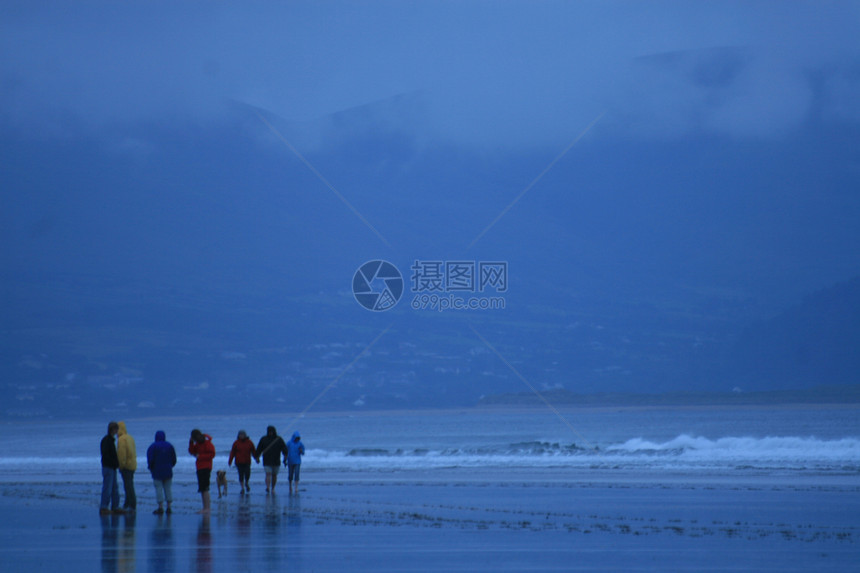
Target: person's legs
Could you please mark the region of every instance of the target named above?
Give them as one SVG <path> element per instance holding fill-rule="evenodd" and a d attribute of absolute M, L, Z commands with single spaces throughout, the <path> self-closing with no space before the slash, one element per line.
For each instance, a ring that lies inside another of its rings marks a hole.
<path fill-rule="evenodd" d="M 125 499 L 123 507 L 132 511 L 136 509 L 136 496 L 134 486 L 134 470 L 121 469 L 120 473 L 122 477 Z"/>
<path fill-rule="evenodd" d="M 171 504 L 173 500 L 172 493 L 172 478 L 162 480 L 165 496 L 167 507 L 167 513 L 171 513 Z"/>
<path fill-rule="evenodd" d="M 122 480 L 124 495 L 123 509 L 127 509 L 129 506 L 129 481 L 127 477 L 127 470 L 120 469 L 119 473 Z"/>
<path fill-rule="evenodd" d="M 244 493 L 246 488 L 249 490 L 248 484 L 250 476 L 250 464 L 241 464 L 237 463 L 236 465 L 239 479 L 240 493 Z"/>
<path fill-rule="evenodd" d="M 210 495 L 209 491 L 210 483 L 211 469 L 199 469 L 197 472 L 199 489 L 201 496 L 203 507 L 200 513 L 208 513 L 210 510 Z"/>
<path fill-rule="evenodd" d="M 276 465 L 272 467 L 271 490 L 273 494 L 275 489 L 275 488 L 277 481 L 277 477 L 279 470 L 280 466 Z"/>
<path fill-rule="evenodd" d="M 272 470 L 272 466 L 264 466 L 265 474 L 266 493 L 270 492 L 272 484 L 272 477 L 273 473 Z"/>
<path fill-rule="evenodd" d="M 154 479 L 153 482 L 155 490 L 158 508 L 155 512 L 160 513 L 163 511 L 163 507 L 165 496 L 165 486 L 163 480 L 158 480 Z"/>
<path fill-rule="evenodd" d="M 103 482 L 100 503 L 100 509 L 106 511 L 110 510 L 111 495 L 115 484 L 112 484 L 112 476 L 116 477 L 113 469 L 102 467 Z"/>
<path fill-rule="evenodd" d="M 120 497 L 119 498 L 118 481 L 117 470 L 111 468 L 111 495 L 110 493 L 111 501 L 111 510 L 115 511 L 119 509 Z"/>
<path fill-rule="evenodd" d="M 289 493 L 292 493 L 292 485 L 295 467 L 293 464 L 289 464 L 288 467 L 288 483 Z"/>
<path fill-rule="evenodd" d="M 134 479 L 135 471 L 133 470 L 129 472 L 129 487 L 131 499 L 129 505 L 131 510 L 136 510 L 136 492 L 134 484 Z"/>
<path fill-rule="evenodd" d="M 300 464 L 289 464 L 289 473 L 288 477 L 290 493 L 294 492 L 293 491 L 293 483 L 295 483 L 295 488 L 296 494 L 298 491 L 298 486 L 300 471 Z"/>

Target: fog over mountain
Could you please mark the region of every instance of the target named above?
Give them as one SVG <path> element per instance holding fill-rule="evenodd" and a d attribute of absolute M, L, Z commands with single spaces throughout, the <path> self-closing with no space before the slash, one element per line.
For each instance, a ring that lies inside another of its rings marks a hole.
<path fill-rule="evenodd" d="M 0 382 L 2 417 L 158 413 L 472 406 L 485 396 L 532 391 L 648 393 L 790 390 L 856 382 L 860 221 L 860 54 L 849 23 L 859 16 L 851 2 L 793 11 L 771 5 L 624 6 L 511 3 L 489 13 L 484 3 L 447 4 L 455 19 L 433 3 L 320 6 L 305 4 L 275 9 L 216 7 L 207 12 L 161 6 L 166 19 L 145 15 L 142 7 L 87 4 L 75 15 L 44 7 L 3 7 L 0 67 L 0 217 L 3 337 Z M 415 262 L 506 262 L 507 288 L 436 293 L 416 291 Z M 391 310 L 369 312 L 353 296 L 355 270 L 370 260 L 389 260 L 403 275 L 404 295 Z M 419 308 L 422 294 L 496 296 L 505 308 L 442 311 Z M 636 24 L 644 19 L 656 24 L 647 34 Z"/>

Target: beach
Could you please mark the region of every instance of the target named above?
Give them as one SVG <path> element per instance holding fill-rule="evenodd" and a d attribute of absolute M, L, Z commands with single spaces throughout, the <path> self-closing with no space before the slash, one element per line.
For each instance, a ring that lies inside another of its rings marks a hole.
<path fill-rule="evenodd" d="M 180 419 L 134 418 L 125 421 L 138 442 L 137 515 L 98 516 L 101 477 L 97 448 L 106 424 L 71 421 L 5 424 L 6 439 L 0 446 L 0 560 L 3 571 L 441 571 L 855 571 L 860 560 L 860 414 L 859 408 L 802 407 L 632 410 L 561 410 L 565 423 L 547 410 L 383 412 L 364 415 L 325 413 L 303 417 L 236 416 Z M 261 467 L 253 464 L 250 494 L 240 494 L 235 470 L 226 467 L 228 449 L 240 427 L 255 437 L 273 422 L 284 435 L 300 426 L 306 447 L 299 495 L 288 495 L 285 470 L 274 495 L 265 494 Z M 219 500 L 213 477 L 211 515 L 201 516 L 193 458 L 186 453 L 188 431 L 195 426 L 212 433 L 217 452 L 215 469 L 228 469 L 228 493 Z M 155 496 L 143 453 L 156 430 L 165 430 L 180 457 L 174 471 L 174 514 L 154 516 Z"/>
<path fill-rule="evenodd" d="M 392 571 L 404 570 L 689 571 L 851 571 L 860 563 L 860 490 L 856 476 L 799 479 L 691 480 L 687 477 L 641 480 L 632 475 L 545 475 L 537 481 L 515 471 L 511 475 L 444 469 L 431 475 L 415 472 L 375 479 L 353 479 L 346 474 L 309 482 L 298 495 L 266 495 L 260 487 L 245 496 L 235 487 L 223 499 L 214 498 L 211 516 L 198 515 L 199 500 L 191 485 L 177 488 L 174 515 L 154 516 L 151 484 L 140 484 L 138 515 L 98 516 L 96 504 L 99 484 L 11 483 L 1 485 L 3 571 L 251 571 L 284 569 L 314 571 L 357 570 Z"/>

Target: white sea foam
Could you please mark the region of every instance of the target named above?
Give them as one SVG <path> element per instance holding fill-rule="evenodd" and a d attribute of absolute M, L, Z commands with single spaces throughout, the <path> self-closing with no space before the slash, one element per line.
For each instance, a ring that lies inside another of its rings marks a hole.
<path fill-rule="evenodd" d="M 680 435 L 670 440 L 658 442 L 637 438 L 593 449 L 548 442 L 523 442 L 504 446 L 476 446 L 435 450 L 427 449 L 309 449 L 304 461 L 315 470 L 330 471 L 390 471 L 439 468 L 572 467 L 588 468 L 601 467 L 679 470 L 714 469 L 813 469 L 824 471 L 860 470 L 860 439 L 854 438 L 823 440 L 812 437 L 725 437 L 714 439 L 698 436 Z M 0 456 L 0 471 L 6 479 L 25 476 L 73 475 L 99 467 L 99 458 L 91 456 Z M 180 474 L 193 474 L 193 459 L 182 459 L 175 470 Z M 217 466 L 225 466 L 227 461 L 220 456 L 214 461 Z M 139 459 L 139 470 L 145 472 L 145 459 Z"/>
<path fill-rule="evenodd" d="M 690 457 L 746 460 L 751 459 L 759 459 L 763 456 L 768 459 L 820 459 L 852 461 L 856 462 L 860 457 L 860 439 L 852 438 L 845 438 L 834 440 L 823 440 L 812 437 L 780 437 L 776 436 L 760 438 L 746 437 L 722 437 L 714 440 L 699 436 L 682 435 L 665 442 L 653 442 L 638 437 L 607 449 L 614 452 L 643 453 L 669 452 Z"/>
<path fill-rule="evenodd" d="M 576 432 L 545 411 L 511 412 L 394 413 L 369 416 L 324 415 L 300 420 L 306 451 L 304 472 L 309 476 L 314 472 L 384 472 L 433 470 L 439 468 L 485 468 L 495 471 L 522 467 L 536 477 L 542 468 L 569 468 L 586 472 L 593 469 L 662 472 L 781 472 L 808 471 L 860 474 L 860 408 L 812 409 L 743 409 L 739 410 L 584 412 L 569 413 L 568 420 Z M 99 443 L 105 429 L 101 424 L 62 422 L 7 425 L 5 439 L 0 444 L 0 480 L 7 482 L 41 480 L 100 481 Z M 217 452 L 215 468 L 226 468 L 229 449 L 239 427 L 262 433 L 268 418 L 252 420 L 242 416 L 215 419 L 202 418 L 126 421 L 137 437 L 138 481 L 147 479 L 145 452 L 156 429 L 165 431 L 177 450 L 178 462 L 174 471 L 180 483 L 194 483 L 194 459 L 184 451 L 189 428 L 201 427 L 212 433 Z M 291 422 L 274 420 L 285 434 L 295 429 Z"/>
<path fill-rule="evenodd" d="M 808 469 L 842 471 L 860 468 L 860 439 L 846 438 L 835 440 L 795 437 L 726 437 L 718 439 L 681 435 L 664 442 L 655 442 L 639 438 L 592 449 L 554 443 L 537 442 L 511 445 L 505 448 L 486 447 L 415 451 L 372 449 L 341 451 L 309 450 L 308 456 L 319 469 L 388 470 L 453 467 L 604 467 L 696 470 L 708 468 L 741 469 L 752 467 L 756 469 Z"/>

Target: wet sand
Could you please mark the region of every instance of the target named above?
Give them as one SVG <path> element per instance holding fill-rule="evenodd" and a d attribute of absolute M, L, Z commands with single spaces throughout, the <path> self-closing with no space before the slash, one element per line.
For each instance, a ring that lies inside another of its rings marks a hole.
<path fill-rule="evenodd" d="M 827 476 L 747 477 L 741 482 L 727 475 L 710 479 L 667 476 L 547 473 L 534 480 L 524 474 L 459 470 L 372 476 L 322 475 L 307 480 L 298 496 L 282 491 L 268 497 L 257 483 L 249 495 L 241 495 L 234 483 L 227 497 L 219 500 L 214 489 L 211 516 L 197 515 L 200 503 L 194 484 L 174 484 L 175 514 L 155 517 L 152 484 L 139 479 L 137 516 L 98 516 L 98 483 L 0 483 L 0 549 L 3 571 L 230 571 L 292 570 L 321 571 L 465 570 L 716 571 L 851 571 L 860 563 L 860 479 L 857 475 Z"/>

